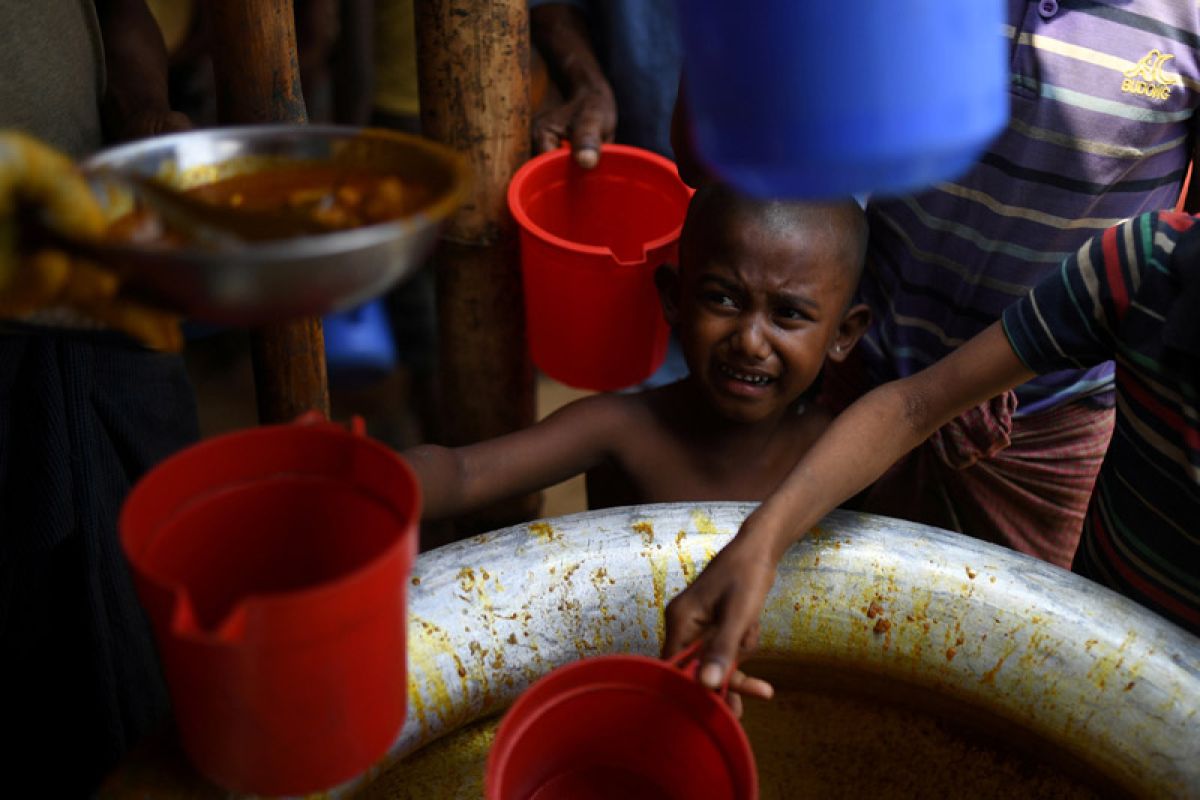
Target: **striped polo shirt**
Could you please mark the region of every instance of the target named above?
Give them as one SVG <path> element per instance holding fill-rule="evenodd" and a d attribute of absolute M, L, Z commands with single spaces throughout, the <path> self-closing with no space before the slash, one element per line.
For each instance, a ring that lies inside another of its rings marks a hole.
<path fill-rule="evenodd" d="M 1174 207 L 1190 160 L 1189 138 L 1200 97 L 1200 5 L 1194 0 L 1009 0 L 1009 18 L 1004 32 L 1010 43 L 1011 116 L 1009 125 L 966 176 L 915 195 L 875 200 L 868 207 L 871 241 L 861 294 L 877 317 L 861 348 L 874 383 L 916 373 L 985 328 L 1093 235 L 1143 212 Z M 1018 416 L 1049 408 L 1069 399 L 1091 395 L 1111 398 L 1111 364 L 1044 375 L 1018 389 Z"/>
<path fill-rule="evenodd" d="M 1200 635 L 1200 350 L 1190 353 L 1164 344 L 1164 321 L 1187 287 L 1191 286 L 1191 304 L 1200 292 L 1200 263 L 1174 264 L 1170 256 L 1182 233 L 1196 222 L 1190 215 L 1169 212 L 1146 214 L 1097 236 L 1003 315 L 1004 327 L 1014 351 L 1031 370 L 1042 373 L 1065 369 L 1084 369 L 1110 359 L 1115 360 L 1116 420 L 1113 437 L 1094 489 L 1074 570 L 1114 589 Z M 1188 309 L 1193 324 L 1200 327 L 1200 310 Z"/>

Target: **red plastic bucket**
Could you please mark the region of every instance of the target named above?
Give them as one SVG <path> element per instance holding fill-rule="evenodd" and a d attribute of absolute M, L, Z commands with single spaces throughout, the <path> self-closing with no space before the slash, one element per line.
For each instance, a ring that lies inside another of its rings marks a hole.
<path fill-rule="evenodd" d="M 405 639 L 406 582 L 416 550 L 420 504 L 418 483 L 408 466 L 390 449 L 365 437 L 357 420 L 355 433 L 330 423 L 268 426 L 218 437 L 187 449 L 157 466 L 134 487 L 121 512 L 120 534 L 140 598 L 153 624 L 184 750 L 201 772 L 229 790 L 269 795 L 300 794 L 330 788 L 362 772 L 389 749 L 404 722 L 406 698 Z"/>
<path fill-rule="evenodd" d="M 631 655 L 616 655 L 576 661 L 547 674 L 522 694 L 503 719 L 488 757 L 485 785 L 486 800 L 613 800 L 705 798 L 709 800 L 751 800 L 758 795 L 757 772 L 751 748 L 742 728 L 721 697 L 698 684 L 691 673 L 680 669 L 678 663 Z"/>
<path fill-rule="evenodd" d="M 674 163 L 656 154 L 629 146 L 605 145 L 598 166 L 588 171 L 577 166 L 566 147 L 534 158 L 518 169 L 508 189 L 508 205 L 519 226 L 528 340 L 533 361 L 545 374 L 572 387 L 601 391 L 621 389 L 648 378 L 663 361 L 669 335 L 652 277 L 659 264 L 677 259 L 678 239 L 692 190 L 681 181 Z"/>

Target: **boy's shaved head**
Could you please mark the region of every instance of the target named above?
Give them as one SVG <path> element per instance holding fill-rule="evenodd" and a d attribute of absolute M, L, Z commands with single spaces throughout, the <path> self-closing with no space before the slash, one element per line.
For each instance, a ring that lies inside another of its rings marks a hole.
<path fill-rule="evenodd" d="M 720 237 L 720 232 L 738 224 L 754 224 L 768 235 L 784 237 L 803 235 L 812 248 L 827 248 L 833 260 L 845 270 L 843 277 L 852 292 L 857 286 L 865 259 L 867 243 L 867 225 L 864 212 L 855 200 L 824 202 L 781 200 L 765 200 L 744 195 L 724 184 L 705 184 L 696 192 L 689 206 L 681 237 L 681 265 L 698 260 L 685 255 L 693 247 L 706 243 L 711 247 Z"/>
<path fill-rule="evenodd" d="M 762 423 L 786 413 L 809 391 L 827 360 L 843 361 L 870 322 L 869 309 L 853 302 L 866 248 L 866 222 L 861 208 L 852 200 L 825 203 L 767 200 L 748 197 L 722 185 L 705 185 L 693 196 L 681 234 L 679 270 L 661 266 L 655 274 L 665 318 L 675 329 L 689 369 L 689 384 L 699 387 L 722 417 L 744 423 Z"/>

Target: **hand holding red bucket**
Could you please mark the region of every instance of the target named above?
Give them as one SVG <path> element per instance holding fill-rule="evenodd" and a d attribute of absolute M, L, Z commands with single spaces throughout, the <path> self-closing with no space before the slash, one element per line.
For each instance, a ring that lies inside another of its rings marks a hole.
<path fill-rule="evenodd" d="M 405 613 L 407 579 L 416 550 L 420 503 L 417 479 L 396 453 L 356 431 L 322 422 L 262 427 L 215 438 L 186 449 L 153 469 L 134 487 L 121 513 L 120 533 L 139 595 L 153 625 L 184 749 L 198 769 L 221 786 L 237 791 L 271 795 L 300 794 L 331 788 L 363 771 L 388 750 L 404 721 L 406 700 Z"/>
<path fill-rule="evenodd" d="M 677 261 L 679 237 L 692 190 L 683 183 L 673 162 L 654 153 L 630 146 L 605 145 L 598 165 L 592 169 L 579 168 L 566 147 L 534 158 L 518 169 L 508 189 L 508 205 L 519 226 L 528 341 L 534 363 L 551 378 L 577 388 L 604 391 L 624 388 L 648 378 L 664 360 L 669 334 L 652 276 L 660 264 Z"/>
<path fill-rule="evenodd" d="M 722 697 L 695 681 L 695 646 L 667 662 L 639 655 L 612 655 L 572 662 L 544 676 L 520 696 L 503 719 L 489 754 L 485 785 L 486 800 L 616 800 L 705 798 L 709 800 L 751 800 L 758 797 L 757 768 L 745 733 Z"/>

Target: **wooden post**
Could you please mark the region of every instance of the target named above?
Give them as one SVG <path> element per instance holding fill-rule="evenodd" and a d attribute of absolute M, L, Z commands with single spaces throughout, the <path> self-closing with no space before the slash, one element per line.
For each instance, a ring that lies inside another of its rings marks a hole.
<path fill-rule="evenodd" d="M 212 55 L 220 121 L 224 124 L 249 124 L 279 122 L 302 123 L 308 121 L 300 83 L 292 0 L 210 0 Z M 259 418 L 262 423 L 286 422 L 313 408 L 329 415 L 329 399 L 322 325 L 320 318 L 306 318 L 265 326 L 250 332 Z"/>
<path fill-rule="evenodd" d="M 466 444 L 510 432 L 534 423 L 536 410 L 532 369 L 525 340 L 523 300 L 515 227 L 504 200 L 509 180 L 530 155 L 529 33 L 526 0 L 418 0 L 415 4 L 422 133 L 465 154 L 473 170 L 473 193 L 447 225 L 436 259 L 444 435 L 449 445 Z M 533 517 L 540 506 L 540 495 L 534 495 L 484 513 L 468 527 L 484 529 Z"/>

